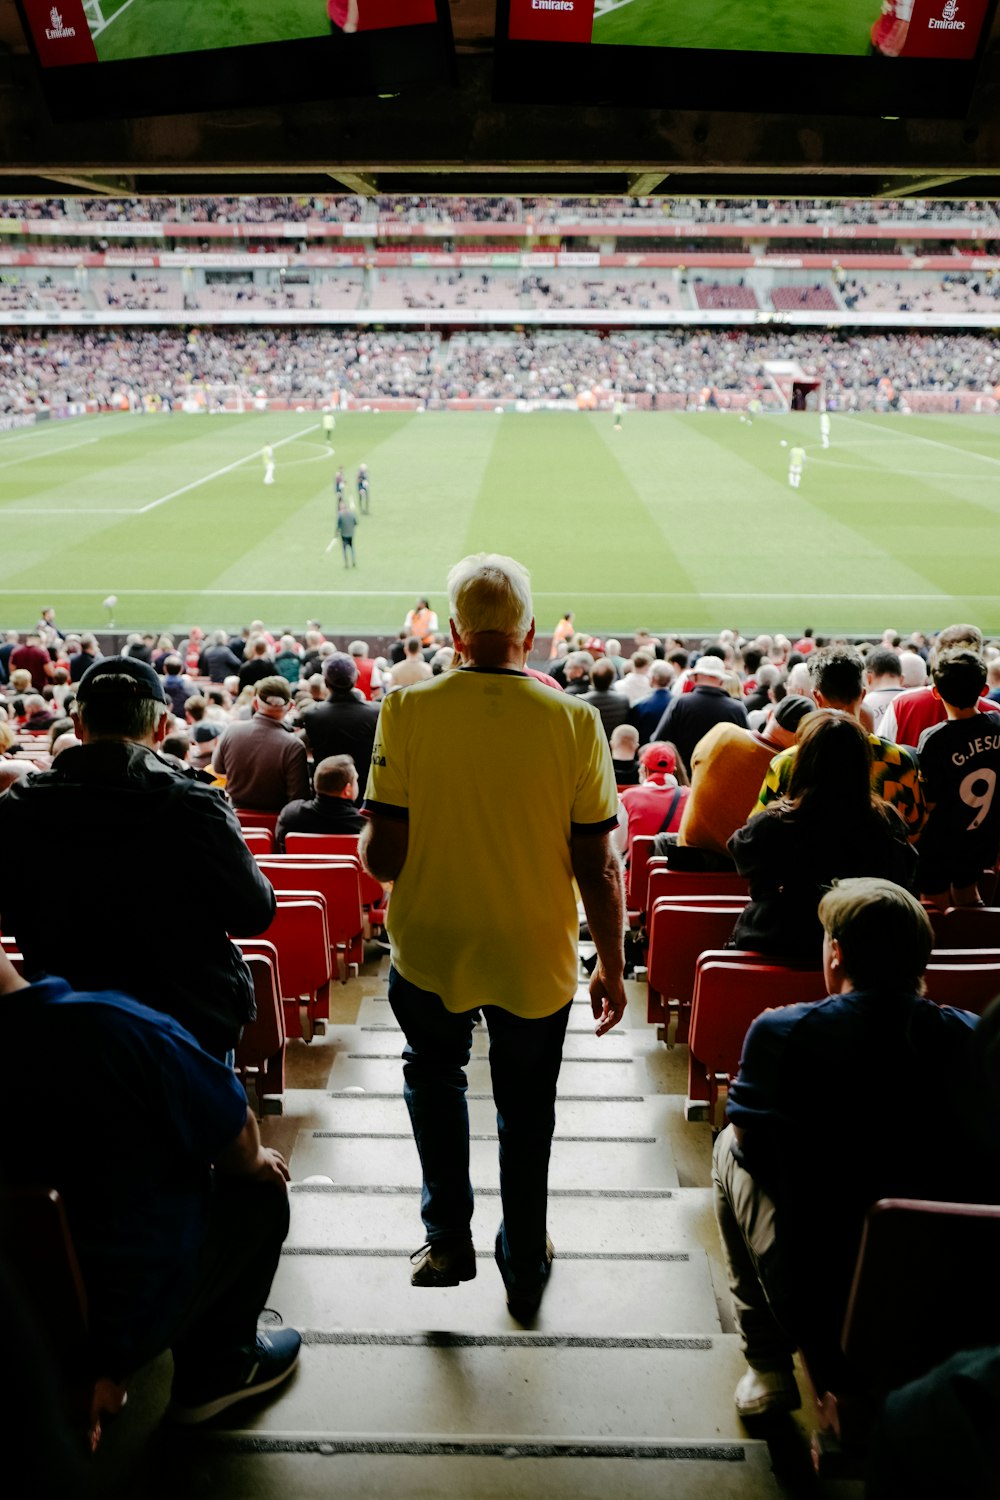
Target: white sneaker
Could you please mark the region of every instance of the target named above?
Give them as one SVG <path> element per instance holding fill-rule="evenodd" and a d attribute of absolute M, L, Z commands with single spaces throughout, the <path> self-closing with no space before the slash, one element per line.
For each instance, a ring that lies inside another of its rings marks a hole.
<path fill-rule="evenodd" d="M 788 1412 L 798 1409 L 802 1404 L 794 1376 L 790 1371 L 761 1372 L 751 1368 L 740 1380 L 735 1390 L 735 1404 L 738 1415 L 742 1417 L 754 1417 L 776 1412 Z"/>

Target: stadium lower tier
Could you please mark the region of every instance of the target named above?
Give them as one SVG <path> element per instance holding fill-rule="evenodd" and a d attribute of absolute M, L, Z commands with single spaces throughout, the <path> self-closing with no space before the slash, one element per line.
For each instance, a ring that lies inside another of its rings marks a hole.
<path fill-rule="evenodd" d="M 970 332 L 877 334 L 836 331 L 726 330 L 634 331 L 606 334 L 570 329 L 532 335 L 511 332 L 439 333 L 389 330 L 343 334 L 313 327 L 13 329 L 0 334 L 0 416 L 89 404 L 93 408 L 128 407 L 149 396 L 160 402 L 240 408 L 253 401 L 318 404 L 400 399 L 430 405 L 455 401 L 565 401 L 589 392 L 596 400 L 615 394 L 635 404 L 662 408 L 737 404 L 756 398 L 778 410 L 795 403 L 788 379 L 802 378 L 833 409 L 885 409 L 901 403 L 932 400 L 941 409 L 996 410 L 1000 389 L 995 338 Z"/>

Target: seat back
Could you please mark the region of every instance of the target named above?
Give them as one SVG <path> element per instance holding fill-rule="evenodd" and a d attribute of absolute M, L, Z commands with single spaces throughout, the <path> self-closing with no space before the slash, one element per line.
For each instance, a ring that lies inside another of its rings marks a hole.
<path fill-rule="evenodd" d="M 253 979 L 257 1017 L 245 1027 L 236 1051 L 235 1070 L 245 1087 L 251 1080 L 256 1088 L 259 1114 L 265 1113 L 265 1100 L 271 1100 L 271 1112 L 276 1112 L 274 1102 L 283 1096 L 286 1037 L 283 1005 L 279 986 L 277 951 L 268 943 L 274 954 L 244 951 L 244 957 Z"/>
<path fill-rule="evenodd" d="M 245 827 L 241 824 L 244 840 L 253 853 L 267 854 L 273 849 L 274 839 L 273 832 L 267 827 Z"/>
<path fill-rule="evenodd" d="M 236 808 L 235 814 L 242 828 L 266 828 L 273 835 L 278 819 L 278 814 L 248 809 Z"/>
<path fill-rule="evenodd" d="M 333 967 L 324 896 L 317 892 L 276 890 L 276 911 L 271 923 L 259 939 L 238 941 L 245 954 L 253 950 L 255 944 L 265 940 L 277 950 L 279 963 L 276 977 L 285 1007 L 285 1030 L 288 1037 L 302 1037 L 307 1029 L 310 1040 L 315 1021 L 328 1014 L 329 984 Z M 299 1007 L 300 1000 L 305 1008 L 305 1027 Z"/>
<path fill-rule="evenodd" d="M 645 910 L 648 914 L 657 899 L 681 896 L 711 899 L 727 895 L 745 906 L 749 899 L 749 889 L 746 879 L 733 872 L 703 871 L 680 871 L 670 869 L 665 862 L 654 859 L 648 868 Z"/>
<path fill-rule="evenodd" d="M 356 858 L 344 858 L 334 855 L 317 855 L 301 859 L 292 854 L 278 855 L 258 856 L 259 867 L 277 890 L 319 890 L 326 900 L 328 925 L 331 943 L 336 951 L 346 953 L 350 950 L 352 962 L 359 962 L 361 954 L 356 951 L 361 941 L 364 925 L 360 891 L 360 868 Z"/>
<path fill-rule="evenodd" d="M 722 949 L 732 933 L 738 910 L 731 899 L 674 902 L 667 898 L 659 898 L 650 910 L 649 923 L 647 1018 L 652 1022 L 665 1019 L 668 1010 L 677 1012 L 678 1028 L 674 1040 L 680 1042 L 686 1039 L 698 957 L 705 949 Z"/>
<path fill-rule="evenodd" d="M 878 1395 L 916 1378 L 961 1350 L 1000 1344 L 1000 1301 L 994 1296 L 989 1268 L 1000 1263 L 1000 1206 L 886 1199 L 874 1204 L 867 1216 L 846 1315 L 842 1343 L 854 1374 L 865 1389 Z"/>
<path fill-rule="evenodd" d="M 298 833 L 289 833 L 285 839 L 285 853 L 300 859 L 328 855 L 354 859 L 359 869 L 362 905 L 369 910 L 377 908 L 381 913 L 385 905 L 386 896 L 383 884 L 363 868 L 358 851 L 358 840 L 360 836 L 355 834 L 337 835 Z"/>
<path fill-rule="evenodd" d="M 40 1187 L 19 1187 L 0 1186 L 0 1257 L 10 1269 L 61 1370 L 76 1375 L 82 1374 L 86 1350 L 88 1309 L 86 1293 L 60 1195 L 55 1189 Z"/>
<path fill-rule="evenodd" d="M 969 963 L 940 963 L 932 961 L 928 966 L 925 975 L 927 997 L 939 1004 L 951 1006 L 981 1014 L 1000 993 L 1000 962 L 983 964 Z"/>
<path fill-rule="evenodd" d="M 799 1002 L 810 1002 L 825 998 L 829 993 L 821 970 L 785 965 L 753 955 L 722 960 L 703 954 L 697 962 L 689 1038 L 689 1078 L 687 1118 L 697 1118 L 707 1103 L 709 1116 L 714 1119 L 719 1093 L 737 1073 L 745 1036 L 754 1019 L 768 1008 Z"/>
<path fill-rule="evenodd" d="M 1000 946 L 1000 907 L 953 907 L 944 912 L 933 910 L 928 912 L 934 931 L 934 948 L 980 948 Z"/>
<path fill-rule="evenodd" d="M 647 900 L 648 865 L 654 842 L 654 836 L 638 835 L 631 840 L 626 886 L 626 905 L 629 912 L 642 912 L 646 910 Z"/>
<path fill-rule="evenodd" d="M 289 854 L 335 854 L 356 857 L 358 853 L 358 845 L 360 834 L 322 834 L 298 832 L 289 832 L 285 837 L 285 852 Z"/>

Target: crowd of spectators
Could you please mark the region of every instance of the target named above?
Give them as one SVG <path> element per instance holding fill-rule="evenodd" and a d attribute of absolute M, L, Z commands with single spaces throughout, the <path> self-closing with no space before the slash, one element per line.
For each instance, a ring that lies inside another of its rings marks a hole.
<path fill-rule="evenodd" d="M 324 329 L 235 327 L 193 330 L 178 328 L 11 330 L 0 333 L 0 412 L 23 412 L 77 402 L 119 405 L 124 393 L 168 395 L 175 403 L 194 385 L 241 386 L 270 400 L 326 402 L 339 390 L 359 401 L 398 397 L 429 403 L 453 399 L 572 399 L 581 389 L 616 388 L 627 398 L 667 396 L 698 405 L 704 391 L 753 394 L 762 388 L 766 361 L 794 361 L 823 381 L 828 399 L 836 407 L 864 409 L 885 401 L 885 391 L 947 394 L 992 392 L 1000 376 L 995 340 L 975 333 L 846 334 L 833 331 L 779 331 L 767 329 L 594 332 L 462 334 L 445 341 L 439 333 L 391 331 L 344 335 Z"/>
<path fill-rule="evenodd" d="M 995 202 L 924 199 L 850 200 L 836 203 L 822 200 L 639 198 L 606 196 L 573 199 L 530 197 L 379 195 L 370 199 L 347 195 L 279 196 L 154 198 L 134 199 L 86 198 L 10 199 L 0 203 L 0 216 L 26 220 L 58 220 L 104 222 L 258 223 L 305 222 L 318 219 L 345 222 L 378 221 L 390 224 L 488 223 L 537 224 L 657 222 L 663 220 L 709 224 L 919 225 L 924 224 L 973 224 L 1000 235 L 1000 212 Z"/>

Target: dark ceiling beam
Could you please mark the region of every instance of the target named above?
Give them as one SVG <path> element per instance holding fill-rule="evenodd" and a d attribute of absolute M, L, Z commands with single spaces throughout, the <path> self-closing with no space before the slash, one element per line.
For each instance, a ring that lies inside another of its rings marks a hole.
<path fill-rule="evenodd" d="M 711 180 L 713 193 L 774 193 L 774 182 L 794 177 L 796 190 L 822 195 L 828 179 L 836 196 L 851 178 L 862 196 L 919 184 L 961 182 L 961 196 L 972 195 L 976 178 L 991 192 L 1000 168 L 1000 87 L 986 89 L 980 114 L 965 121 L 899 120 L 722 113 L 499 103 L 492 98 L 492 58 L 469 55 L 457 59 L 457 85 L 417 95 L 259 107 L 244 110 L 103 122 L 53 123 L 43 103 L 29 58 L 0 55 L 0 182 L 48 176 L 102 192 L 101 184 L 123 176 L 141 193 L 144 179 L 170 180 L 168 191 L 183 192 L 185 179 L 197 179 L 205 192 L 212 177 L 255 177 L 254 190 L 294 191 L 295 178 L 316 175 L 392 192 L 394 178 L 407 178 L 407 191 L 447 191 L 449 178 L 477 177 L 482 192 L 533 192 L 532 179 L 573 178 L 573 192 L 623 190 L 670 176 L 670 191 L 697 195 L 700 182 Z"/>
<path fill-rule="evenodd" d="M 132 176 L 102 177 L 92 174 L 40 170 L 39 174 L 47 180 L 65 187 L 71 187 L 84 194 L 114 198 L 130 197 L 136 193 L 136 182 Z"/>
<path fill-rule="evenodd" d="M 330 169 L 327 174 L 350 193 L 364 197 L 375 197 L 379 189 L 373 176 L 344 169 Z"/>
<path fill-rule="evenodd" d="M 627 195 L 638 198 L 651 196 L 667 178 L 669 174 L 660 171 L 636 172 L 629 176 L 627 187 Z"/>

